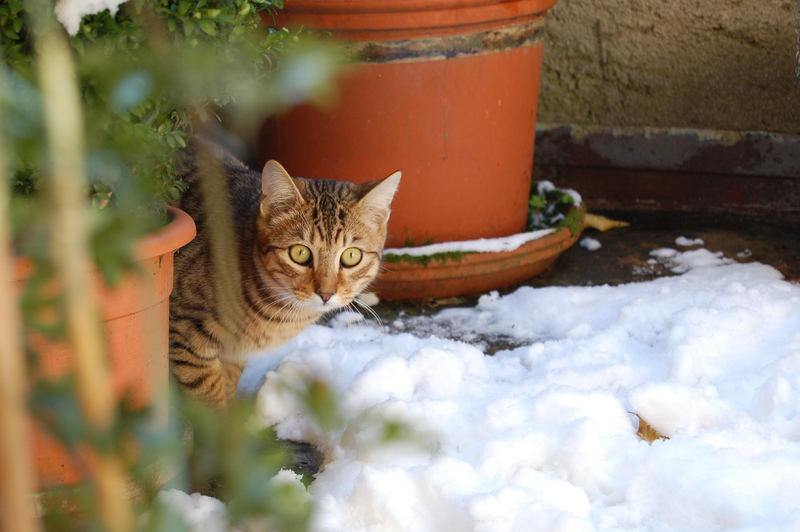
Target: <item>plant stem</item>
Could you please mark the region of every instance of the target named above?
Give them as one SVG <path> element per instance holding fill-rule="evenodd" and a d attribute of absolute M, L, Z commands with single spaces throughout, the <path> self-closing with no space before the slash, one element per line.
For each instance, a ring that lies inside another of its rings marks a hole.
<path fill-rule="evenodd" d="M 31 9 L 41 31 L 36 41 L 37 69 L 41 87 L 51 162 L 48 189 L 50 205 L 50 231 L 54 270 L 58 285 L 63 289 L 66 330 L 73 357 L 78 396 L 82 410 L 90 426 L 101 433 L 112 429 L 115 413 L 115 402 L 103 344 L 103 336 L 99 315 L 92 298 L 93 290 L 87 274 L 92 266 L 88 247 L 89 229 L 84 183 L 85 178 L 82 118 L 76 78 L 69 48 L 60 28 L 54 25 L 51 13 Z M 93 475 L 96 482 L 101 516 L 107 528 L 112 531 L 126 531 L 133 529 L 133 516 L 124 495 L 126 484 L 124 471 L 117 457 L 106 450 L 98 450 L 91 461 Z"/>
<path fill-rule="evenodd" d="M 6 175 L 5 140 L 0 129 L 0 294 L 4 294 L 0 299 L 0 385 L 0 469 L 3 473 L 0 477 L 0 529 L 21 532 L 33 532 L 41 529 L 34 515 L 31 499 L 34 487 L 33 473 L 30 451 L 29 424 L 26 412 L 26 400 L 24 358 L 21 339 L 23 334 L 18 301 L 17 287 L 14 282 L 14 258 L 11 247 L 11 232 L 8 217 L 10 203 Z M 2 109 L 0 109 L 0 123 L 2 123 Z"/>
<path fill-rule="evenodd" d="M 239 267 L 239 258 L 233 226 L 224 171 L 218 161 L 205 145 L 198 143 L 197 166 L 200 187 L 207 219 L 213 275 L 218 308 L 218 318 L 224 329 L 231 334 L 221 339 L 225 350 L 234 350 L 236 346 L 236 337 L 237 325 L 245 322 L 244 307 L 241 295 L 241 273 Z M 206 130 L 201 122 L 195 128 L 202 133 Z"/>

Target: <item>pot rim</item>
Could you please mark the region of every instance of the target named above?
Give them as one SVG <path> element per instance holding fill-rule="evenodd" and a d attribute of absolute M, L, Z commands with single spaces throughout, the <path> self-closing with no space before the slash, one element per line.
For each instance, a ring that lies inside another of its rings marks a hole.
<path fill-rule="evenodd" d="M 380 298 L 386 300 L 415 300 L 483 293 L 523 282 L 536 276 L 553 263 L 558 257 L 578 240 L 583 228 L 583 219 L 576 233 L 566 227 L 554 233 L 527 243 L 511 251 L 475 253 L 462 256 L 459 260 L 449 260 L 442 262 L 432 261 L 427 264 L 400 262 L 387 265 L 377 278 L 373 288 Z"/>
<path fill-rule="evenodd" d="M 514 4 L 525 4 L 525 7 L 539 5 L 538 11 L 543 11 L 555 4 L 556 0 L 395 0 L 287 0 L 282 12 L 293 13 L 298 12 L 323 14 L 346 13 L 386 13 L 416 11 L 420 12 L 446 10 L 461 10 L 465 9 L 495 7 L 501 4 L 506 4 L 506 10 L 510 12 L 521 9 Z"/>
<path fill-rule="evenodd" d="M 408 39 L 470 33 L 491 30 L 544 18 L 547 11 L 555 4 L 556 0 L 287 0 L 284 9 L 275 14 L 275 20 L 265 12 L 262 17 L 266 25 L 296 26 L 329 31 L 351 40 L 359 41 Z"/>
<path fill-rule="evenodd" d="M 175 207 L 168 206 L 167 210 L 170 220 L 166 225 L 144 236 L 133 245 L 133 256 L 135 260 L 142 261 L 172 252 L 189 243 L 196 236 L 196 227 L 192 218 L 185 212 Z M 30 273 L 32 266 L 30 259 L 24 256 L 16 256 L 14 260 L 14 281 L 20 281 L 26 278 Z"/>
<path fill-rule="evenodd" d="M 192 218 L 185 212 L 175 207 L 167 206 L 167 212 L 171 219 L 166 225 L 144 237 L 134 245 L 133 253 L 137 260 L 142 260 L 172 252 L 189 243 L 196 236 L 196 227 Z"/>
<path fill-rule="evenodd" d="M 567 226 L 539 238 L 529 241 L 510 251 L 480 252 L 470 252 L 463 255 L 455 262 L 451 260 L 441 261 L 432 260 L 426 263 L 402 261 L 383 264 L 387 271 L 383 275 L 388 276 L 405 271 L 424 270 L 422 271 L 449 270 L 457 266 L 468 266 L 494 262 L 511 257 L 525 255 L 535 250 L 541 250 L 558 245 L 564 242 L 577 239 L 584 229 L 584 219 L 582 214 L 579 230 L 574 234 Z"/>

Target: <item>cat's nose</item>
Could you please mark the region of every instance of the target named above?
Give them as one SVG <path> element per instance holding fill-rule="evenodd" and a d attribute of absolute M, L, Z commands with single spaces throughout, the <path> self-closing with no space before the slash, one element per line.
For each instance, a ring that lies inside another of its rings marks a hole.
<path fill-rule="evenodd" d="M 333 295 L 334 294 L 330 292 L 326 292 L 320 291 L 316 293 L 322 298 L 323 303 L 327 303 Z"/>

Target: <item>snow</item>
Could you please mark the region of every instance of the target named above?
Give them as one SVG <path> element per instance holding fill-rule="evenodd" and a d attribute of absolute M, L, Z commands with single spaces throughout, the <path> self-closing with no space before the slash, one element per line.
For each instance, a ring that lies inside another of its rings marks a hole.
<path fill-rule="evenodd" d="M 169 507 L 176 513 L 182 517 L 190 532 L 224 532 L 227 528 L 227 513 L 225 505 L 217 499 L 195 493 L 190 495 L 176 489 L 167 489 L 158 493 L 159 502 Z"/>
<path fill-rule="evenodd" d="M 704 241 L 700 238 L 691 239 L 684 236 L 678 236 L 675 241 L 676 245 L 683 247 L 687 247 L 698 246 L 704 245 Z"/>
<path fill-rule="evenodd" d="M 112 16 L 116 14 L 118 7 L 128 0 L 59 0 L 55 7 L 55 13 L 57 18 L 67 30 L 70 35 L 76 35 L 79 29 L 82 18 L 87 15 L 98 13 L 104 10 L 109 10 Z"/>
<path fill-rule="evenodd" d="M 483 238 L 474 240 L 446 242 L 414 247 L 394 248 L 388 248 L 383 251 L 383 256 L 392 255 L 427 256 L 439 253 L 456 252 L 497 252 L 512 251 L 529 242 L 543 237 L 553 233 L 556 229 L 544 229 L 536 231 L 524 232 L 509 236 L 487 239 Z"/>
<path fill-rule="evenodd" d="M 401 317 L 386 326 L 346 313 L 324 326 L 312 326 L 292 341 L 250 362 L 239 386 L 243 392 L 258 393 L 261 424 L 275 424 L 280 437 L 312 441 L 325 453 L 325 464 L 308 489 L 316 505 L 311 528 L 317 531 L 446 531 L 721 530 L 799 530 L 800 522 L 800 286 L 784 281 L 779 271 L 759 263 L 740 264 L 703 248 L 682 252 L 664 248 L 652 256 L 682 274 L 618 286 L 521 288 L 507 295 L 485 294 L 473 308 L 450 308 L 429 316 Z M 294 392 L 309 377 L 326 381 L 338 393 L 344 422 L 323 429 L 308 415 Z M 408 425 L 411 438 L 384 443 L 380 437 L 386 419 Z M 637 414 L 669 439 L 648 443 L 637 437 Z M 487 356 L 485 346 L 495 340 L 509 347 Z"/>
<path fill-rule="evenodd" d="M 584 237 L 579 241 L 579 245 L 584 248 L 590 251 L 595 251 L 601 248 L 602 244 L 596 239 L 589 237 Z"/>
<path fill-rule="evenodd" d="M 698 268 L 718 266 L 733 263 L 732 259 L 723 256 L 722 252 L 711 252 L 704 248 L 700 248 L 684 252 L 680 252 L 671 248 L 662 248 L 654 250 L 650 253 L 657 261 L 669 269 L 674 273 L 684 273 L 694 268 Z"/>
<path fill-rule="evenodd" d="M 165 505 L 182 518 L 189 532 L 247 532 L 254 530 L 262 529 L 263 525 L 245 523 L 242 527 L 232 528 L 228 522 L 227 508 L 220 500 L 196 493 L 190 495 L 176 489 L 167 489 L 157 493 L 158 503 Z M 268 482 L 274 486 L 287 486 L 301 494 L 305 494 L 305 488 L 299 475 L 283 468 L 273 477 Z"/>
<path fill-rule="evenodd" d="M 537 182 L 537 195 L 543 196 L 547 192 L 552 190 L 556 190 L 555 185 L 550 181 L 546 180 L 542 180 Z M 572 189 L 558 189 L 567 194 L 573 199 L 574 205 L 580 205 L 582 202 L 582 198 L 580 194 L 576 191 Z"/>

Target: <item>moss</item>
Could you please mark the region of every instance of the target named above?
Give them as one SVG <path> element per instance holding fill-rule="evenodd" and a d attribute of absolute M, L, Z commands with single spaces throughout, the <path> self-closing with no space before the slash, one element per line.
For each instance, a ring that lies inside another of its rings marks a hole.
<path fill-rule="evenodd" d="M 383 256 L 383 263 L 401 263 L 420 264 L 426 267 L 432 261 L 443 263 L 451 261 L 456 262 L 461 261 L 464 256 L 476 253 L 472 251 L 452 251 L 448 252 L 441 252 L 428 255 L 421 255 L 421 256 L 406 254 L 388 254 Z"/>
<path fill-rule="evenodd" d="M 566 227 L 571 231 L 573 236 L 577 235 L 580 229 L 582 218 L 586 211 L 585 203 L 581 203 L 579 207 L 571 209 L 566 213 L 565 218 L 560 221 L 556 227 L 559 229 Z"/>

